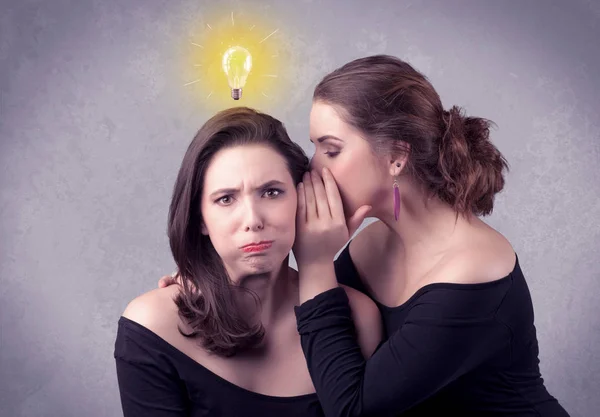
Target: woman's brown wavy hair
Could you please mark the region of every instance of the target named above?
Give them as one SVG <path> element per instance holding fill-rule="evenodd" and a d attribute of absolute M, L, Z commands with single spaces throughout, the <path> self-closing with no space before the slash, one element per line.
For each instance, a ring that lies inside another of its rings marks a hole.
<path fill-rule="evenodd" d="M 282 123 L 271 116 L 246 107 L 240 107 L 219 112 L 204 124 L 191 142 L 183 159 L 175 184 L 169 212 L 168 233 L 171 249 L 182 285 L 182 290 L 175 300 L 181 318 L 192 330 L 187 333 L 180 331 L 184 336 L 198 338 L 206 350 L 227 357 L 260 343 L 265 333 L 261 323 L 251 323 L 246 313 L 241 311 L 234 296 L 236 291 L 248 291 L 232 283 L 219 256 L 213 246 L 209 237 L 200 233 L 203 220 L 201 209 L 201 200 L 206 170 L 213 156 L 222 149 L 238 146 L 259 144 L 270 146 L 285 159 L 292 177 L 296 185 L 301 181 L 303 173 L 308 170 L 308 159 L 300 146 L 291 141 Z M 250 292 L 258 303 L 256 295 Z"/>
<path fill-rule="evenodd" d="M 354 60 L 326 75 L 314 91 L 313 100 L 329 104 L 336 109 L 345 122 L 358 129 L 377 151 L 389 152 L 394 155 L 408 154 L 407 171 L 434 195 L 451 206 L 458 213 L 465 214 L 486 215 L 492 212 L 495 195 L 504 188 L 504 171 L 508 169 L 508 164 L 503 156 L 490 140 L 489 135 L 492 122 L 483 118 L 467 116 L 462 108 L 455 106 L 445 110 L 438 94 L 426 77 L 404 61 L 390 55 L 375 55 Z"/>

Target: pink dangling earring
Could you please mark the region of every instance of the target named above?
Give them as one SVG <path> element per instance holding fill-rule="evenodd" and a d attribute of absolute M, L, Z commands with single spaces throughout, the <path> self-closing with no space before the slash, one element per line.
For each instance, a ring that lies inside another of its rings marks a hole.
<path fill-rule="evenodd" d="M 395 179 L 393 184 L 394 194 L 394 212 L 395 220 L 398 221 L 400 210 L 400 197 L 399 186 L 397 180 Z"/>

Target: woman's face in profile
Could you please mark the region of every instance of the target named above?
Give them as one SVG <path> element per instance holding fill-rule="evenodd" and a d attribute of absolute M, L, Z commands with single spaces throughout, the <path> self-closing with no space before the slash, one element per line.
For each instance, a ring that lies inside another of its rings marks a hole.
<path fill-rule="evenodd" d="M 295 219 L 297 204 L 296 188 L 284 158 L 273 149 L 265 145 L 245 145 L 224 149 L 215 154 L 209 164 L 205 174 L 201 207 L 203 219 L 202 233 L 209 236 L 214 247 L 222 259 L 232 279 L 246 275 L 265 273 L 277 270 L 288 255 L 295 239 Z"/>
<path fill-rule="evenodd" d="M 367 141 L 363 139 L 357 130 L 342 120 L 334 107 L 318 101 L 313 103 L 310 115 L 310 139 L 315 146 L 315 153 L 311 161 L 311 168 L 320 172 L 323 167 L 327 167 L 334 177 L 338 186 L 342 199 L 346 216 L 351 216 L 361 205 L 372 204 L 388 197 L 392 190 L 393 179 L 387 171 L 385 160 L 376 156 Z"/>

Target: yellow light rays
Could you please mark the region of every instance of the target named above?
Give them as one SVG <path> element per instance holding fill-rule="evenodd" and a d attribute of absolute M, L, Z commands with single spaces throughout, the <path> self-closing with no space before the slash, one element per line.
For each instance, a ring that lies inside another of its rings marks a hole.
<path fill-rule="evenodd" d="M 283 38 L 279 27 L 257 14 L 253 14 L 243 11 L 232 12 L 211 16 L 205 15 L 205 20 L 198 29 L 193 31 L 189 53 L 184 62 L 184 76 L 188 81 L 183 84 L 205 107 L 215 110 L 236 106 L 246 106 L 258 108 L 273 105 L 277 100 L 285 98 L 284 94 L 286 90 L 283 86 L 283 80 L 279 75 L 283 67 L 280 54 Z M 239 100 L 233 100 L 227 77 L 222 67 L 223 55 L 229 48 L 239 46 L 248 50 L 252 59 L 252 66 Z"/>
<path fill-rule="evenodd" d="M 276 29 L 272 32 L 259 42 L 260 43 L 264 42 L 266 40 L 276 33 L 277 31 L 278 33 L 279 28 Z"/>

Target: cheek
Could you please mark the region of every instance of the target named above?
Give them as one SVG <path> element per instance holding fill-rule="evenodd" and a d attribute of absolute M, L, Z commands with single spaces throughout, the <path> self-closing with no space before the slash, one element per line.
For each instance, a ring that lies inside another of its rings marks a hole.
<path fill-rule="evenodd" d="M 277 208 L 275 216 L 273 219 L 279 232 L 280 237 L 291 247 L 295 238 L 296 215 L 297 207 L 297 199 L 294 194 L 294 197 L 287 200 Z"/>
<path fill-rule="evenodd" d="M 203 211 L 203 222 L 202 233 L 208 235 L 213 245 L 219 254 L 225 250 L 231 245 L 232 228 L 236 227 L 234 217 L 227 215 L 226 210 L 215 209 L 213 208 L 209 208 Z"/>
<path fill-rule="evenodd" d="M 376 187 L 371 166 L 365 162 L 361 163 L 357 161 L 341 161 L 330 168 L 330 169 L 337 183 L 343 203 L 346 216 L 352 215 L 356 209 L 365 204 L 370 204 L 373 196 L 373 192 Z"/>
<path fill-rule="evenodd" d="M 297 197 L 295 194 L 294 197 L 290 199 L 286 203 L 280 212 L 281 220 L 282 224 L 286 225 L 286 228 L 293 232 L 295 231 L 296 216 L 297 208 Z"/>

